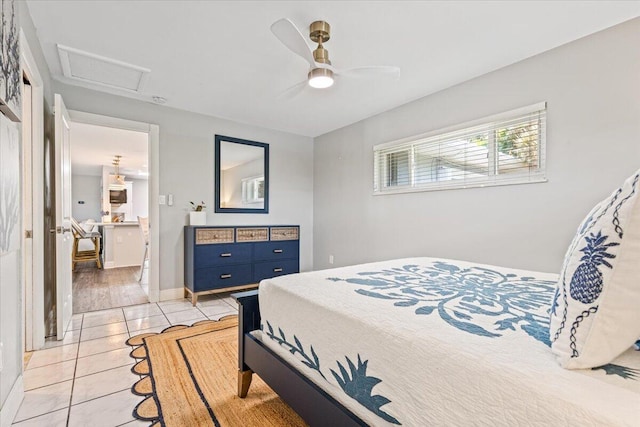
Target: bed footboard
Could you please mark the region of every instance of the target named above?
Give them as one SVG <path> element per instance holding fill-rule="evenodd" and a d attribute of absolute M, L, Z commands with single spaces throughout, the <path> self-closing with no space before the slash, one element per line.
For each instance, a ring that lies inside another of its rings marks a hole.
<path fill-rule="evenodd" d="M 234 294 L 232 296 L 239 305 L 238 346 L 238 384 L 237 393 L 240 398 L 246 397 L 252 380 L 252 376 L 253 372 L 245 362 L 245 342 L 244 335 L 260 328 L 260 318 L 258 296 L 258 290 L 253 290 Z"/>
<path fill-rule="evenodd" d="M 246 398 L 254 371 L 295 411 L 308 423 L 312 426 L 322 426 L 329 425 L 338 427 L 367 426 L 364 422 L 268 348 L 250 333 L 260 328 L 260 316 L 257 289 L 232 295 L 239 305 L 238 376 L 238 397 Z"/>

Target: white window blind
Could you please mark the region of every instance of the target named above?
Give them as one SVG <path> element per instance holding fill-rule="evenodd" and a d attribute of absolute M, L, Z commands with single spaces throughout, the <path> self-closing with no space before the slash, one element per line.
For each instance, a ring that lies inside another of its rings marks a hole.
<path fill-rule="evenodd" d="M 540 182 L 545 181 L 545 159 L 546 103 L 540 103 L 440 131 L 374 146 L 374 194 L 420 191 Z"/>

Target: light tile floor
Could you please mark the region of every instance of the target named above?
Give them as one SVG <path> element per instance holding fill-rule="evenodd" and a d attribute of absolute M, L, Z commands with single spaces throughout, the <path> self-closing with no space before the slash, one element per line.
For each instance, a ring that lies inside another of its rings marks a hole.
<path fill-rule="evenodd" d="M 130 370 L 136 361 L 129 356 L 131 348 L 124 343 L 129 337 L 148 332 L 159 332 L 172 325 L 181 324 L 190 325 L 195 322 L 206 319 L 217 320 L 221 317 L 237 313 L 237 304 L 227 293 L 200 297 L 197 306 L 193 307 L 188 300 L 176 300 L 111 309 L 74 315 L 64 339 L 60 341 L 47 341 L 44 349 L 32 353 L 24 373 L 25 397 L 12 425 L 19 427 L 36 426 L 42 427 L 87 426 L 98 427 L 145 426 L 150 423 L 133 420 L 132 411 L 142 398 L 131 393 L 130 388 L 137 379 Z"/>

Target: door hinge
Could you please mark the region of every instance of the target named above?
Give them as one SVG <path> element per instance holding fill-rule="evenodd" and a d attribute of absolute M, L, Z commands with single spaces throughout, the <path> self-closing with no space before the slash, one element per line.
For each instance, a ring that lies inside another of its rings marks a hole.
<path fill-rule="evenodd" d="M 32 238 L 33 236 L 33 231 L 31 230 L 25 230 L 25 238 Z"/>

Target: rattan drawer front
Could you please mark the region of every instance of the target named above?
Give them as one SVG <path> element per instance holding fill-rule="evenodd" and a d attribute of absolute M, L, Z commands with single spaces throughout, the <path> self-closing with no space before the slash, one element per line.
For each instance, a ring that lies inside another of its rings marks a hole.
<path fill-rule="evenodd" d="M 268 241 L 269 239 L 268 227 L 262 227 L 258 228 L 253 227 L 249 228 L 236 228 L 236 242 L 249 242 L 264 241 Z"/>
<path fill-rule="evenodd" d="M 270 240 L 274 241 L 289 240 L 299 240 L 299 227 L 272 227 L 271 230 Z"/>
<path fill-rule="evenodd" d="M 195 242 L 196 245 L 215 244 L 224 243 L 234 243 L 234 228 L 217 228 L 213 229 L 209 228 L 201 228 L 196 229 Z"/>

